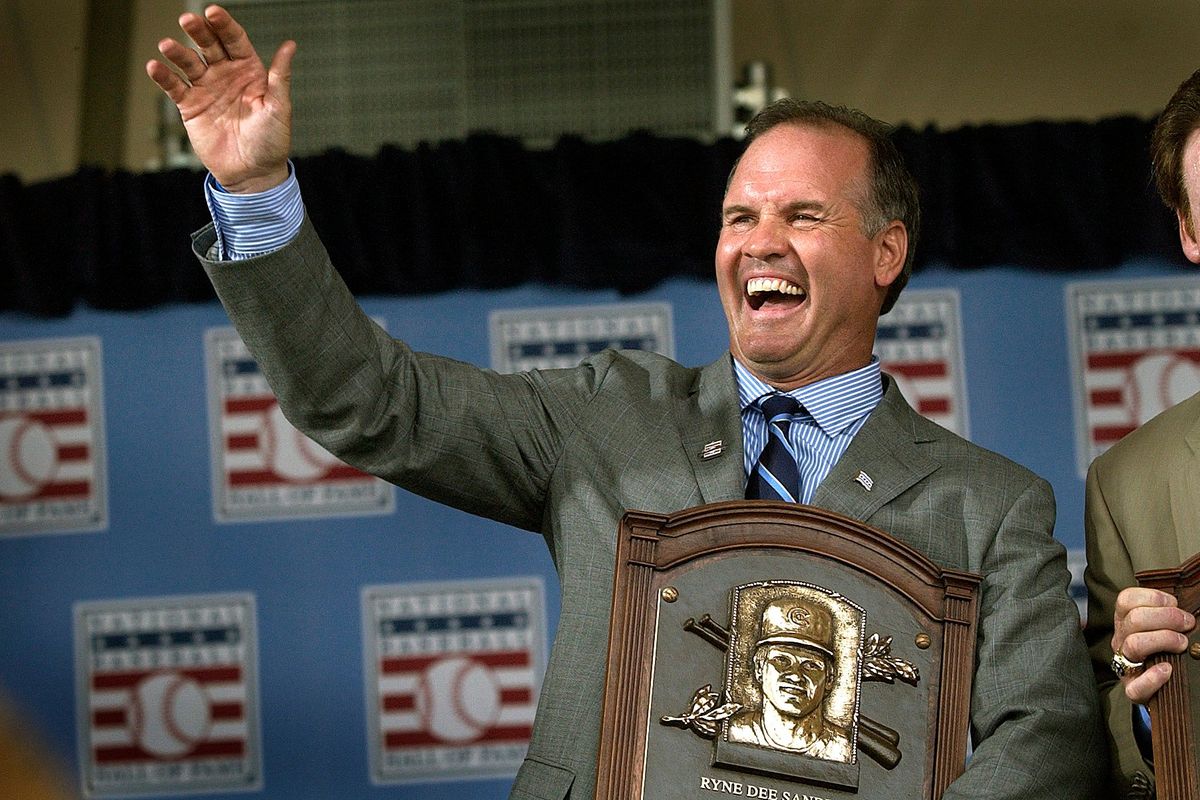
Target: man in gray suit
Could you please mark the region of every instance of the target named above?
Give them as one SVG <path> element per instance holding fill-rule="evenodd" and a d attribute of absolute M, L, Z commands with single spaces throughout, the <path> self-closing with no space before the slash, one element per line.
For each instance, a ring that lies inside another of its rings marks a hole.
<path fill-rule="evenodd" d="M 1106 769 L 1096 699 L 1068 585 L 1063 548 L 1052 539 L 1054 508 L 1051 487 L 1031 473 L 932 424 L 912 411 L 872 354 L 875 326 L 909 276 L 918 220 L 917 191 L 883 125 L 856 111 L 788 101 L 764 111 L 749 127 L 749 145 L 729 181 L 716 256 L 716 277 L 730 332 L 730 352 L 700 369 L 642 352 L 603 352 L 572 369 L 503 375 L 409 349 L 370 322 L 337 276 L 304 212 L 287 160 L 291 112 L 287 86 L 295 43 L 283 44 L 265 71 L 242 29 L 220 8 L 180 17 L 197 52 L 165 39 L 159 49 L 184 77 L 153 61 L 147 72 L 178 106 L 196 151 L 211 172 L 207 190 L 216 223 L 195 234 L 194 246 L 242 337 L 254 353 L 292 422 L 347 462 L 435 500 L 544 534 L 561 579 L 562 609 L 529 752 L 513 787 L 512 798 L 589 798 L 593 796 L 617 522 L 628 508 L 669 513 L 703 503 L 743 498 L 767 436 L 788 442 L 795 478 L 772 485 L 800 500 L 865 521 L 907 542 L 941 565 L 983 574 L 972 708 L 973 757 L 946 798 L 1086 798 Z M 785 393 L 804 407 L 766 420 L 760 402 Z M 727 445 L 718 457 L 701 456 L 706 443 Z"/>

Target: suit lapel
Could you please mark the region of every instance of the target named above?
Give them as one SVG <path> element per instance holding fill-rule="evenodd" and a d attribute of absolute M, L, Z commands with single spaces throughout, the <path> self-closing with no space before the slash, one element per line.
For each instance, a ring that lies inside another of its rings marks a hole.
<path fill-rule="evenodd" d="M 704 503 L 741 499 L 744 495 L 744 464 L 741 419 L 735 380 L 730 355 L 726 355 L 701 370 L 688 395 L 679 400 L 675 420 Z"/>
<path fill-rule="evenodd" d="M 867 520 L 884 505 L 939 468 L 939 464 L 918 445 L 930 439 L 917 433 L 918 416 L 904 399 L 893 381 L 885 375 L 886 386 L 883 399 L 814 495 L 813 504 L 861 520 Z M 700 370 L 689 394 L 678 401 L 676 424 L 704 503 L 744 499 L 745 478 L 741 418 L 731 360 L 728 354 Z M 861 471 L 867 480 L 858 479 Z"/>
<path fill-rule="evenodd" d="M 1177 463 L 1169 463 L 1165 466 L 1171 470 L 1168 476 L 1171 510 L 1176 535 L 1174 539 L 1180 550 L 1171 563 L 1182 562 L 1200 551 L 1200 414 L 1191 414 L 1190 427 L 1183 432 L 1182 456 Z M 1192 410 L 1200 411 L 1200 394 L 1186 401 L 1192 406 Z M 1164 542 L 1168 541 L 1168 537 L 1163 537 Z"/>
<path fill-rule="evenodd" d="M 918 433 L 916 422 L 918 417 L 901 395 L 894 381 L 885 375 L 885 390 L 883 398 L 843 455 L 818 488 L 813 499 L 813 504 L 863 521 L 870 519 L 879 509 L 937 469 L 940 463 L 929 457 L 919 444 L 931 439 Z"/>

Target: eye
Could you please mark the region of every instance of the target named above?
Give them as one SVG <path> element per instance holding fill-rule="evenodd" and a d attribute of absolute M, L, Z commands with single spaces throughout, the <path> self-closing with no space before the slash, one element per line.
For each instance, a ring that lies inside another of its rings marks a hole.
<path fill-rule="evenodd" d="M 745 229 L 753 225 L 754 218 L 748 214 L 736 214 L 730 216 L 725 219 L 725 226 L 737 229 Z"/>

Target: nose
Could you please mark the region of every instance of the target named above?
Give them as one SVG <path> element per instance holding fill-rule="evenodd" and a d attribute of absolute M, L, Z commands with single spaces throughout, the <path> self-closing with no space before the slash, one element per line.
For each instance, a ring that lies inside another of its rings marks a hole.
<path fill-rule="evenodd" d="M 787 239 L 781 223 L 773 217 L 765 217 L 760 219 L 744 240 L 742 250 L 745 255 L 758 260 L 767 261 L 774 257 L 782 256 L 786 252 L 787 246 Z"/>

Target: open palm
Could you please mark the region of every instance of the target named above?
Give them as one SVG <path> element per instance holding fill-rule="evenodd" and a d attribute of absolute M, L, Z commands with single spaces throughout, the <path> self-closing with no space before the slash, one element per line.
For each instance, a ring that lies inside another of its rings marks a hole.
<path fill-rule="evenodd" d="M 160 61 L 151 61 L 145 66 L 148 74 L 177 106 L 195 153 L 223 187 L 232 192 L 253 192 L 267 189 L 286 179 L 291 130 L 290 71 L 295 42 L 285 42 L 277 51 L 268 70 L 263 65 L 244 30 L 223 8 L 209 5 L 202 16 L 189 13 L 180 17 L 180 26 L 196 46 L 194 50 L 172 39 L 161 40 L 158 48 L 179 74 Z"/>

